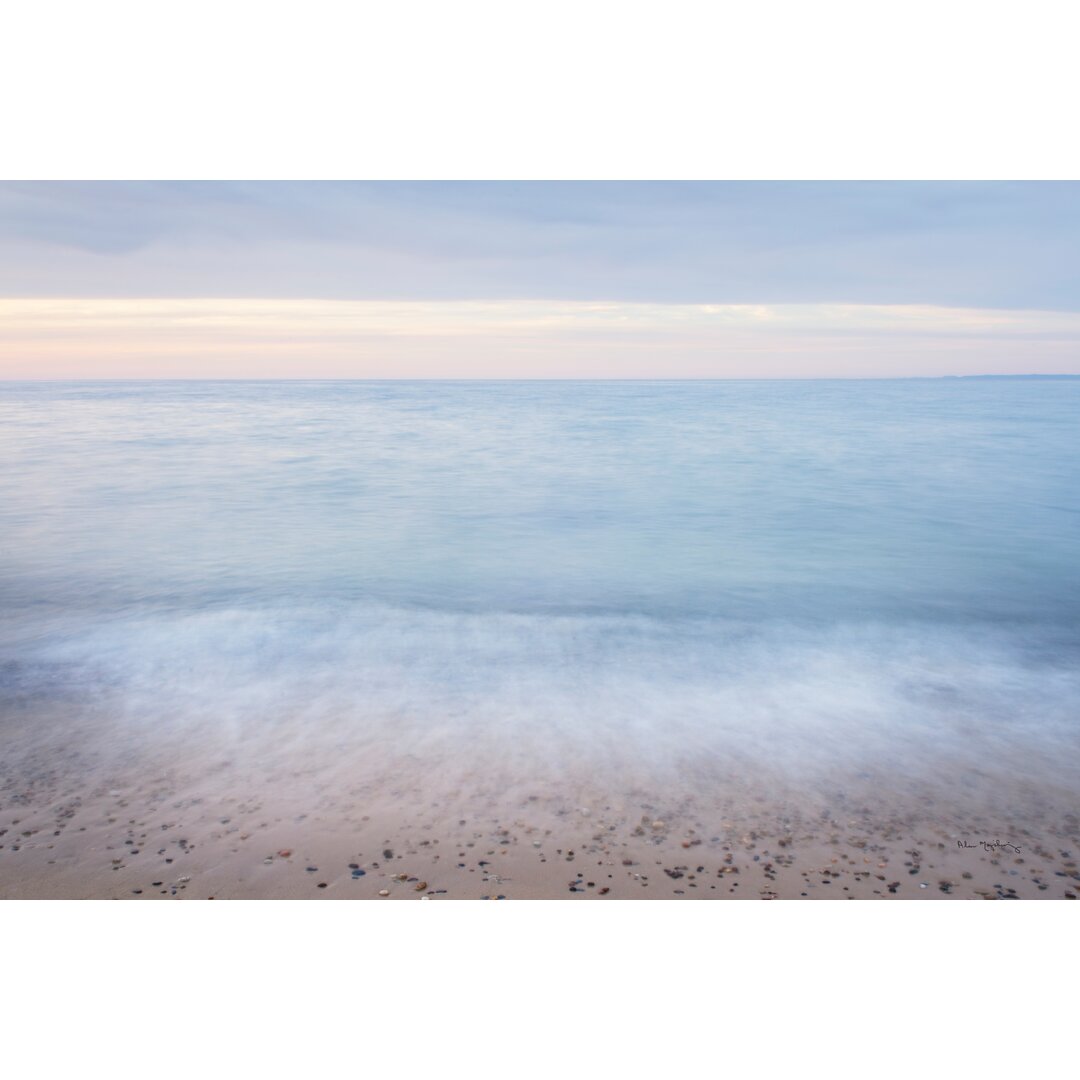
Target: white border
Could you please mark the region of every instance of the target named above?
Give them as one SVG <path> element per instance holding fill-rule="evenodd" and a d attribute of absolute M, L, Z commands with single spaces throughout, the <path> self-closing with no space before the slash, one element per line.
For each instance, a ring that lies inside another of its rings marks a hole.
<path fill-rule="evenodd" d="M 540 902 L 426 904 L 248 901 L 225 904 L 9 903 L 0 906 L 5 943 L 4 998 L 5 1060 L 11 1075 L 70 1076 L 98 1068 L 170 1078 L 198 1076 L 321 1076 L 337 1065 L 363 1076 L 380 1069 L 403 1075 L 629 1076 L 674 1074 L 794 1076 L 821 1071 L 829 1076 L 1052 1075 L 1074 1043 L 1074 995 L 1061 980 L 1076 971 L 1075 919 L 1063 901 L 1013 905 L 981 902 L 812 903 Z"/>
<path fill-rule="evenodd" d="M 465 178 L 972 179 L 1076 178 L 1080 173 L 1073 104 L 1080 96 L 1075 6 L 1062 0 L 909 0 L 905 4 L 852 0 L 647 0 L 518 0 L 402 0 L 398 4 L 360 0 L 190 0 L 182 6 L 131 0 L 37 0 L 5 9 L 0 77 L 0 176 L 10 179 L 77 178 Z"/>

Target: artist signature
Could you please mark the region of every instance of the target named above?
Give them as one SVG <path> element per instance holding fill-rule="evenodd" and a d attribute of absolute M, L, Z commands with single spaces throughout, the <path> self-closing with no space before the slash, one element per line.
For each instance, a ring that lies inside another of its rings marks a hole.
<path fill-rule="evenodd" d="M 987 852 L 992 852 L 1001 849 L 1019 854 L 1021 850 L 1020 847 L 1007 842 L 982 840 L 976 843 L 971 843 L 966 840 L 958 840 L 957 846 L 964 849 L 980 847 Z"/>

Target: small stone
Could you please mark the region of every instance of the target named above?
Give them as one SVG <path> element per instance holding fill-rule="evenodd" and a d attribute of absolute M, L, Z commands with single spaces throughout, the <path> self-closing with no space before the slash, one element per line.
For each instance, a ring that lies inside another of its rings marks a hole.
<path fill-rule="evenodd" d="M 282 858 L 286 858 L 290 857 L 292 853 L 291 849 L 282 849 L 277 852 L 278 856 Z"/>
<path fill-rule="evenodd" d="M 427 889 L 428 886 L 426 881 L 422 881 L 417 883 L 414 887 L 415 891 L 422 892 Z"/>
<path fill-rule="evenodd" d="M 390 895 L 389 889 L 380 889 L 378 895 L 382 897 L 386 897 Z"/>

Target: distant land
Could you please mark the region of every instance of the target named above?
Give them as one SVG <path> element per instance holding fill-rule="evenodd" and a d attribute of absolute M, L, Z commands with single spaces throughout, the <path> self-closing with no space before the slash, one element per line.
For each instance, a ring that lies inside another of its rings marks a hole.
<path fill-rule="evenodd" d="M 992 374 L 970 375 L 952 375 L 940 376 L 940 378 L 949 379 L 1013 380 L 1045 380 L 1080 379 L 1080 374 Z"/>

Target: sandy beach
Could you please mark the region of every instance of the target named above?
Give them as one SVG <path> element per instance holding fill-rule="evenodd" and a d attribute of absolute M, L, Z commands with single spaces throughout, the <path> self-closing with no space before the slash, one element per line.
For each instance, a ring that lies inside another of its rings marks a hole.
<path fill-rule="evenodd" d="M 196 773 L 159 763 L 115 761 L 84 776 L 54 753 L 47 768 L 4 769 L 0 807 L 0 898 L 196 899 L 668 899 L 1076 899 L 1080 824 L 1064 790 L 1003 789 L 1003 811 L 979 805 L 978 791 L 915 786 L 904 792 L 884 789 L 872 777 L 828 794 L 787 789 L 773 776 L 772 791 L 732 776 L 709 793 L 674 784 L 665 798 L 638 791 L 602 792 L 580 775 L 554 790 L 551 781 L 485 787 L 480 778 L 414 766 L 413 777 L 355 779 L 361 763 L 346 758 L 271 772 L 203 758 Z"/>

